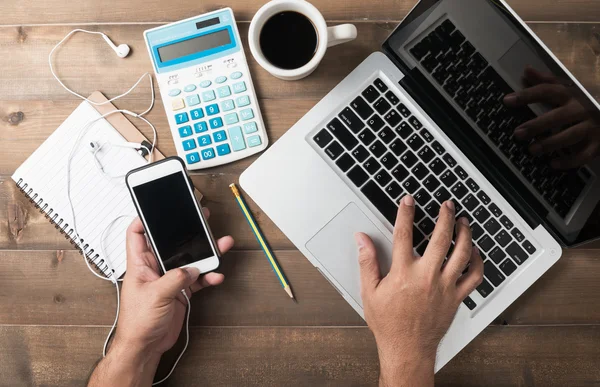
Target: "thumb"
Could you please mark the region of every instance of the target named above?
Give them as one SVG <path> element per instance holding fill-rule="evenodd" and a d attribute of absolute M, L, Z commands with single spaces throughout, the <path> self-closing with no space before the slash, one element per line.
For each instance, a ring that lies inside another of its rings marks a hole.
<path fill-rule="evenodd" d="M 198 280 L 200 273 L 199 269 L 192 267 L 186 268 L 178 268 L 170 270 L 162 277 L 155 282 L 155 286 L 159 289 L 159 296 L 164 299 L 173 299 L 177 297 L 181 290 L 189 288 L 192 284 Z"/>
<path fill-rule="evenodd" d="M 375 247 L 370 237 L 363 233 L 356 233 L 355 238 L 359 252 L 359 256 L 358 259 L 360 268 L 361 290 L 363 294 L 367 294 L 373 291 L 377 286 L 381 280 L 381 276 Z"/>

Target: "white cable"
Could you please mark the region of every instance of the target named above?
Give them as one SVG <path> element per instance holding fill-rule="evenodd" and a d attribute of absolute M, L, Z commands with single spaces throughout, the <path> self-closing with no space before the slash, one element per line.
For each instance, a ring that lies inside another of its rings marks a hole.
<path fill-rule="evenodd" d="M 73 221 L 74 240 L 83 253 L 85 263 L 92 274 L 101 279 L 111 281 L 115 285 L 117 297 L 117 308 L 114 322 L 105 341 L 103 348 L 103 357 L 105 357 L 109 342 L 116 328 L 118 322 L 120 306 L 120 291 L 118 282 L 122 281 L 115 276 L 111 261 L 105 253 L 103 245 L 105 235 L 115 222 L 130 215 L 121 215 L 111 221 L 103 231 L 100 238 L 100 253 L 110 273 L 108 278 L 100 275 L 93 269 L 88 260 L 77 229 L 75 211 L 71 196 L 70 183 L 70 167 L 76 149 L 84 135 L 97 121 L 101 120 L 114 113 L 122 113 L 142 120 L 152 128 L 153 134 L 153 139 L 150 149 L 142 144 L 141 147 L 147 150 L 149 154 L 148 164 L 153 162 L 153 152 L 155 148 L 157 139 L 157 129 L 144 116 L 152 110 L 155 102 L 155 90 L 152 76 L 147 72 L 143 74 L 131 88 L 124 93 L 103 102 L 92 101 L 67 87 L 60 79 L 53 69 L 52 58 L 54 53 L 69 37 L 78 32 L 101 36 L 108 41 L 108 37 L 104 33 L 79 29 L 75 29 L 70 32 L 59 42 L 51 50 L 48 57 L 48 62 L 52 75 L 61 86 L 69 93 L 93 105 L 98 106 L 108 104 L 131 93 L 147 75 L 150 83 L 151 93 L 151 102 L 148 108 L 141 113 L 136 113 L 123 109 L 116 109 L 102 115 L 88 122 L 81 130 L 69 153 L 67 164 L 67 197 Z M 189 341 L 189 321 L 191 309 L 191 302 L 183 289 L 182 292 L 187 302 L 186 327 L 186 343 L 184 347 L 167 376 L 159 381 L 152 384 L 153 386 L 161 383 L 169 378 L 188 347 Z M 121 178 L 125 176 L 111 176 L 105 173 L 97 157 L 99 149 L 94 151 L 95 164 L 99 171 L 110 178 Z"/>

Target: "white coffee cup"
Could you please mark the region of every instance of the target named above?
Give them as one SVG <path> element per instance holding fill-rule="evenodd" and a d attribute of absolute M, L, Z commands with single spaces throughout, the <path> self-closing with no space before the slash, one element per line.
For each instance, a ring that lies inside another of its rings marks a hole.
<path fill-rule="evenodd" d="M 351 24 L 345 24 L 332 27 L 327 27 L 325 19 L 315 6 L 304 0 L 272 0 L 261 7 L 252 19 L 249 29 L 249 43 L 250 49 L 255 59 L 259 64 L 263 68 L 274 76 L 283 80 L 296 80 L 301 79 L 311 74 L 317 67 L 323 58 L 328 47 L 344 43 L 355 39 L 357 35 L 357 31 L 355 26 Z M 283 69 L 275 66 L 269 62 L 263 54 L 260 44 L 260 35 L 263 25 L 273 16 L 284 11 L 294 11 L 302 14 L 308 18 L 313 24 L 317 33 L 317 46 L 316 51 L 312 59 L 305 65 L 296 69 Z"/>

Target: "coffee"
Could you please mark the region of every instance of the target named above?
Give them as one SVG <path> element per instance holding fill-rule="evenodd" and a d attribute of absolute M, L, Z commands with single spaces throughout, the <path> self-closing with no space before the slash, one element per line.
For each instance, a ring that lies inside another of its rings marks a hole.
<path fill-rule="evenodd" d="M 282 69 L 289 70 L 300 68 L 310 62 L 316 52 L 318 44 L 318 38 L 317 31 L 310 19 L 301 13 L 293 11 L 285 11 L 276 14 L 269 18 L 264 24 L 260 33 L 260 47 L 265 58 L 273 65 Z"/>

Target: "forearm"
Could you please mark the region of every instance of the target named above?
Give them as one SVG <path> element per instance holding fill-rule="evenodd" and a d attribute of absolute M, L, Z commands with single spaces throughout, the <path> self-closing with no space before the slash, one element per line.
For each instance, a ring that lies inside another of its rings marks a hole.
<path fill-rule="evenodd" d="M 422 387 L 434 387 L 434 373 L 435 355 L 431 356 L 421 355 L 412 351 L 401 354 L 388 355 L 384 353 L 380 353 L 380 368 L 379 387 L 411 387 L 415 386 Z"/>
<path fill-rule="evenodd" d="M 105 358 L 100 361 L 94 370 L 89 380 L 88 387 L 101 387 L 117 385 L 131 387 L 147 387 L 151 386 L 160 360 L 160 355 L 154 354 L 149 355 L 143 351 L 136 351 L 124 346 L 113 345 Z"/>

